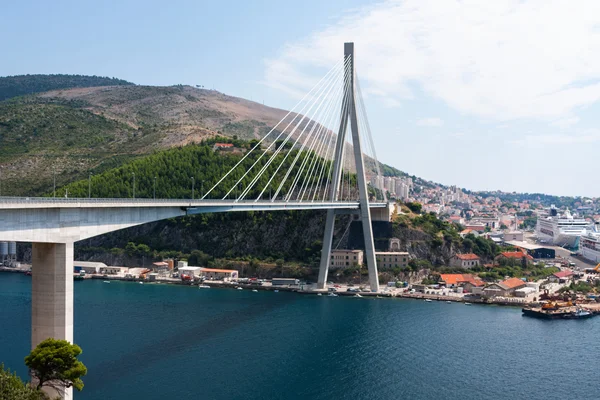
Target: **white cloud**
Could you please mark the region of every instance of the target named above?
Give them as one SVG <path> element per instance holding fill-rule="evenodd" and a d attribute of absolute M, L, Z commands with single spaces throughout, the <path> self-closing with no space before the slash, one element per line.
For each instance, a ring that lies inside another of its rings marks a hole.
<path fill-rule="evenodd" d="M 599 142 L 600 140 L 600 130 L 594 129 L 589 129 L 577 134 L 559 134 L 537 135 L 526 135 L 520 139 L 512 141 L 513 144 L 531 147 L 539 147 L 543 145 L 568 145 Z"/>
<path fill-rule="evenodd" d="M 416 123 L 418 126 L 429 127 L 439 127 L 443 126 L 444 122 L 439 118 L 425 118 L 417 121 Z"/>
<path fill-rule="evenodd" d="M 575 116 L 571 117 L 563 118 L 553 121 L 550 125 L 555 126 L 561 128 L 568 128 L 576 124 L 580 121 L 580 117 Z"/>
<path fill-rule="evenodd" d="M 333 25 L 312 35 L 301 42 L 289 44 L 276 59 L 266 61 L 265 81 L 271 86 L 285 88 L 290 92 L 306 92 L 317 75 L 315 69 L 324 70 L 341 58 L 343 41 L 354 40 L 357 66 L 364 92 L 382 98 L 387 105 L 395 105 L 415 96 L 415 88 L 447 104 L 462 113 L 504 120 L 523 118 L 540 118 L 552 121 L 571 117 L 574 110 L 598 101 L 600 96 L 600 1 L 582 0 L 575 3 L 562 0 L 497 0 L 491 1 L 469 0 L 389 0 L 378 4 L 351 12 Z"/>

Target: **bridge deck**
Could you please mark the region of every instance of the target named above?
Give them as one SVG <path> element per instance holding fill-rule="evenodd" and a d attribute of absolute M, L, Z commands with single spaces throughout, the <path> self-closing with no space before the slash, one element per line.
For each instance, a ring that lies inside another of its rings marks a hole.
<path fill-rule="evenodd" d="M 62 198 L 11 197 L 0 197 L 0 209 L 78 208 L 146 208 L 179 207 L 183 209 L 189 209 L 190 213 L 199 212 L 205 208 L 225 208 L 231 210 L 287 210 L 330 209 L 357 209 L 360 204 L 356 201 L 338 201 L 334 202 L 328 201 L 277 201 L 263 200 L 259 201 L 249 200 L 240 201 L 230 200 L 202 200 L 180 199 L 130 199 Z M 369 204 L 369 208 L 386 208 L 386 203 L 378 202 Z"/>

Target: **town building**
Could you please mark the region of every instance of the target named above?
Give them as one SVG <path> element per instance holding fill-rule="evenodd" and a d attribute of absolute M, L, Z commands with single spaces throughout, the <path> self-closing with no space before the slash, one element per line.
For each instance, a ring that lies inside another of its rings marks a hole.
<path fill-rule="evenodd" d="M 205 279 L 226 281 L 225 282 L 233 280 L 237 280 L 239 276 L 239 272 L 236 270 L 220 269 L 204 268 L 200 267 L 199 275 Z"/>
<path fill-rule="evenodd" d="M 475 266 L 480 266 L 480 258 L 476 254 L 470 253 L 466 254 L 455 254 L 450 260 L 450 266 L 456 267 L 467 268 L 471 268 Z"/>
<path fill-rule="evenodd" d="M 124 267 L 110 266 L 100 267 L 100 272 L 98 273 L 105 275 L 119 275 L 128 271 L 128 268 Z"/>
<path fill-rule="evenodd" d="M 553 283 L 566 283 L 570 280 L 572 280 L 574 275 L 573 271 L 567 270 L 564 270 L 557 272 L 552 275 L 548 277 L 548 280 Z"/>
<path fill-rule="evenodd" d="M 179 266 L 178 270 L 181 276 L 198 277 L 202 276 L 201 272 L 202 268 L 201 267 L 187 266 L 188 265 L 180 267 Z"/>
<path fill-rule="evenodd" d="M 362 250 L 337 249 L 331 251 L 330 268 L 342 268 L 354 266 L 361 266 L 363 263 L 364 254 Z"/>
<path fill-rule="evenodd" d="M 509 260 L 514 260 L 513 263 L 528 263 L 533 261 L 533 257 L 528 254 L 521 251 L 514 251 L 510 252 L 503 252 L 495 258 L 496 262 L 500 263 L 501 262 Z"/>
<path fill-rule="evenodd" d="M 225 151 L 233 151 L 234 149 L 234 145 L 230 143 L 215 143 L 213 146 L 213 151 L 218 151 L 216 150 Z"/>
<path fill-rule="evenodd" d="M 447 288 L 454 288 L 461 287 L 467 292 L 472 292 L 474 287 L 483 287 L 485 284 L 481 279 L 474 275 L 470 274 L 441 274 L 440 277 L 439 285 L 444 286 Z"/>
<path fill-rule="evenodd" d="M 554 259 L 556 255 L 556 251 L 552 248 L 529 243 L 524 241 L 518 241 L 505 241 L 505 244 L 512 246 L 529 255 L 534 259 Z"/>
<path fill-rule="evenodd" d="M 273 278 L 272 281 L 272 286 L 290 286 L 299 285 L 299 281 L 298 279 L 290 278 Z"/>
<path fill-rule="evenodd" d="M 517 278 L 510 278 L 506 280 L 498 283 L 494 283 L 489 285 L 484 288 L 483 293 L 484 297 L 493 297 L 500 296 L 504 297 L 513 295 L 515 291 L 519 289 L 527 286 L 527 283 L 521 279 Z"/>
<path fill-rule="evenodd" d="M 100 262 L 78 261 L 74 261 L 73 266 L 74 264 L 74 271 L 79 272 L 83 271 L 87 274 L 96 274 L 100 273 L 100 269 L 107 268 L 106 264 Z"/>
<path fill-rule="evenodd" d="M 523 241 L 524 239 L 524 235 L 522 231 L 510 231 L 504 233 L 503 238 L 504 241 Z"/>
<path fill-rule="evenodd" d="M 408 266 L 409 254 L 408 252 L 376 252 L 375 255 L 378 268 L 395 268 L 399 267 L 402 268 Z"/>

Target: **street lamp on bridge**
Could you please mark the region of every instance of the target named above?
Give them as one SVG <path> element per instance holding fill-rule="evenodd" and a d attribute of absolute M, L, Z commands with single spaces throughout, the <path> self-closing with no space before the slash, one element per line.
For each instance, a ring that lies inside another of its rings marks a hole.
<path fill-rule="evenodd" d="M 153 192 L 153 198 L 156 199 L 156 184 L 157 178 L 155 175 L 154 179 Z"/>

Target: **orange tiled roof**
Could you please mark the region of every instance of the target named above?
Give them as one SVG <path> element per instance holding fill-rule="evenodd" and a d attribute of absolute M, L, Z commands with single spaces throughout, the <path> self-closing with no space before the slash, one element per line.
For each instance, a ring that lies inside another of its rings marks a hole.
<path fill-rule="evenodd" d="M 201 271 L 204 272 L 212 272 L 221 273 L 225 273 L 238 272 L 235 270 L 217 269 L 206 268 L 202 268 Z"/>
<path fill-rule="evenodd" d="M 229 143 L 215 143 L 215 146 L 218 147 L 233 147 L 233 144 Z"/>
<path fill-rule="evenodd" d="M 476 254 L 470 253 L 466 253 L 468 254 L 456 254 L 455 256 L 458 258 L 462 260 L 479 260 L 479 258 Z"/>
<path fill-rule="evenodd" d="M 475 286 L 483 286 L 484 282 L 477 277 L 471 274 L 441 274 L 440 279 L 448 285 L 457 285 L 460 283 L 465 283 L 469 282 Z"/>
<path fill-rule="evenodd" d="M 529 259 L 533 259 L 534 258 L 525 253 L 519 251 L 515 251 L 513 252 L 503 252 L 499 255 L 506 257 L 507 258 L 518 258 L 520 259 L 524 257 Z"/>
<path fill-rule="evenodd" d="M 500 283 L 510 289 L 521 286 L 525 285 L 525 282 L 522 280 L 518 278 L 514 278 L 514 277 L 501 282 Z"/>

